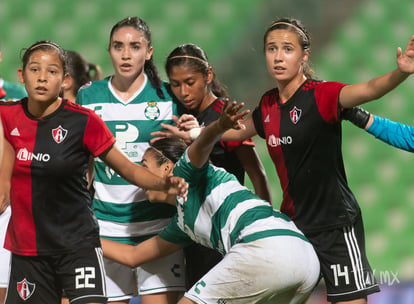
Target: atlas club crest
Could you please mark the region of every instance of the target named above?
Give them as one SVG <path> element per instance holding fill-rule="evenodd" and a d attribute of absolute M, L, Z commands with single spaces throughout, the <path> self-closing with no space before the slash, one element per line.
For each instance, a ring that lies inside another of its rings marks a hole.
<path fill-rule="evenodd" d="M 61 144 L 59 143 L 63 142 L 67 135 L 68 131 L 61 126 L 59 125 L 60 126 L 52 130 L 52 136 L 56 143 Z"/>
<path fill-rule="evenodd" d="M 25 277 L 23 280 L 17 283 L 17 291 L 21 299 L 26 300 L 32 296 L 35 290 L 36 285 L 34 283 L 30 283 Z"/>
<path fill-rule="evenodd" d="M 295 124 L 299 121 L 301 117 L 302 111 L 303 110 L 299 109 L 295 106 L 290 112 L 290 117 L 291 121 Z"/>

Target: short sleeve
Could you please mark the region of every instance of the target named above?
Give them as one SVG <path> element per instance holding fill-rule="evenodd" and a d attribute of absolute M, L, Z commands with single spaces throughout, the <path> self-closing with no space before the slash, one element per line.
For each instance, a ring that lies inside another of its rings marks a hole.
<path fill-rule="evenodd" d="M 338 122 L 339 118 L 339 96 L 341 89 L 347 84 L 336 82 L 321 82 L 315 89 L 315 96 L 318 108 L 321 115 L 326 122 L 333 123 Z"/>
<path fill-rule="evenodd" d="M 110 131 L 103 120 L 93 111 L 89 111 L 89 117 L 85 132 L 84 139 L 84 144 L 88 149 L 95 157 L 106 151 L 109 148 L 115 143 L 115 138 Z"/>
<path fill-rule="evenodd" d="M 177 214 L 176 214 L 170 222 L 164 229 L 163 231 L 159 233 L 159 236 L 166 241 L 173 243 L 179 244 L 181 247 L 185 247 L 193 243 L 193 242 L 189 236 L 178 227 Z"/>

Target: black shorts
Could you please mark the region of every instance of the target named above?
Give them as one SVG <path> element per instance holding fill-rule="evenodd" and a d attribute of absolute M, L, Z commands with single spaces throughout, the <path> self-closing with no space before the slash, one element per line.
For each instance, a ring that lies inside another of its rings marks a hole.
<path fill-rule="evenodd" d="M 60 304 L 63 291 L 69 299 L 71 304 L 96 303 L 107 303 L 106 290 L 104 278 L 105 276 L 102 257 L 102 252 L 101 248 L 86 248 L 74 252 L 50 256 L 24 256 L 12 254 L 10 277 L 6 300 L 5 304 L 11 304 L 21 303 L 23 304 L 52 303 Z"/>
<path fill-rule="evenodd" d="M 380 291 L 379 286 L 374 276 L 366 255 L 365 246 L 364 228 L 362 218 L 358 217 L 357 221 L 351 226 L 338 228 L 333 230 L 306 234 L 307 237 L 313 245 L 320 261 L 321 271 L 326 285 L 328 301 L 334 302 L 356 300 L 356 299 L 365 298 L 370 294 Z"/>

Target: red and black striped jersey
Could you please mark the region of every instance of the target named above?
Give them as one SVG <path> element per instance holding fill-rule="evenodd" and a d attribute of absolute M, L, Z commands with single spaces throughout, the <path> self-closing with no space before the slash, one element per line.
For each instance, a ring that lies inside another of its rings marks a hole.
<path fill-rule="evenodd" d="M 11 199 L 11 205 L 12 213 L 7 232 L 5 243 L 5 247 L 16 254 L 32 256 L 37 255 L 47 255 L 68 252 L 83 247 L 100 247 L 98 226 L 91 207 L 91 198 L 87 187 L 86 174 L 90 155 L 96 156 L 105 151 L 114 144 L 115 139 L 102 120 L 92 111 L 70 102 L 64 99 L 58 109 L 49 115 L 39 119 L 32 116 L 28 111 L 27 106 L 28 100 L 25 98 L 20 101 L 12 103 L 0 103 L 0 114 L 3 124 L 5 137 L 14 148 L 16 156 L 12 178 Z"/>
<path fill-rule="evenodd" d="M 267 147 L 271 158 L 275 165 L 283 193 L 281 211 L 291 217 L 302 231 L 307 232 L 318 231 L 350 224 L 361 211 L 353 194 L 348 186 L 344 167 L 341 146 L 342 135 L 338 100 L 340 91 L 345 84 L 334 82 L 324 82 L 312 80 L 306 80 L 303 84 L 285 104 L 280 102 L 277 88 L 263 94 L 260 104 L 253 112 L 253 119 L 258 135 L 266 139 Z"/>

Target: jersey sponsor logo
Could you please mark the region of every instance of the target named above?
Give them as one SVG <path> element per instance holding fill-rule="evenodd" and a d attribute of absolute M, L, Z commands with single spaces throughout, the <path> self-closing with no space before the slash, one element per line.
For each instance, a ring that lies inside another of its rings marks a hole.
<path fill-rule="evenodd" d="M 45 153 L 38 153 L 34 154 L 31 152 L 30 152 L 25 148 L 21 148 L 18 152 L 16 158 L 21 161 L 30 161 L 35 160 L 41 162 L 48 162 L 50 159 L 51 158 L 49 154 Z"/>
<path fill-rule="evenodd" d="M 127 147 L 127 143 L 135 142 L 138 139 L 139 135 L 139 131 L 137 127 L 129 123 L 123 123 L 119 124 L 115 124 L 115 135 L 117 143 L 118 146 L 122 149 L 126 149 Z"/>
<path fill-rule="evenodd" d="M 23 280 L 17 283 L 17 291 L 21 299 L 25 301 L 26 300 L 30 298 L 33 294 L 35 290 L 36 285 L 35 284 L 30 282 L 25 278 Z"/>
<path fill-rule="evenodd" d="M 293 143 L 293 139 L 291 136 L 277 137 L 272 134 L 268 138 L 268 145 L 271 147 L 275 147 L 283 145 L 288 145 Z"/>
<path fill-rule="evenodd" d="M 303 110 L 299 109 L 295 106 L 290 112 L 290 117 L 291 121 L 295 124 L 299 121 L 301 117 L 302 111 Z"/>
<path fill-rule="evenodd" d="M 270 122 L 270 115 L 268 114 L 265 119 L 264 122 L 266 123 Z"/>
<path fill-rule="evenodd" d="M 68 133 L 69 132 L 60 125 L 57 128 L 53 129 L 52 130 L 52 136 L 56 143 L 61 144 L 59 143 L 63 142 L 66 137 Z"/>
<path fill-rule="evenodd" d="M 160 111 L 157 105 L 157 102 L 153 101 L 147 103 L 148 105 L 145 109 L 145 117 L 150 120 L 156 120 L 160 115 Z"/>
<path fill-rule="evenodd" d="M 17 127 L 15 127 L 10 133 L 11 136 L 20 136 L 20 133 Z"/>

